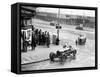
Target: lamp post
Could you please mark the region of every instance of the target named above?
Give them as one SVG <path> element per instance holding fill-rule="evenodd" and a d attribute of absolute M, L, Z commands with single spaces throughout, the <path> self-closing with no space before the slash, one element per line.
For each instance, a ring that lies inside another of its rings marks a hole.
<path fill-rule="evenodd" d="M 59 40 L 59 33 L 60 21 L 60 9 L 59 7 L 58 14 L 58 26 L 57 24 L 58 28 L 57 30 L 58 38 Z"/>
<path fill-rule="evenodd" d="M 58 23 L 56 27 L 57 31 L 57 37 L 56 41 L 57 43 L 55 44 L 59 45 L 59 29 L 61 29 L 60 22 L 60 9 L 59 7 L 58 14 Z"/>

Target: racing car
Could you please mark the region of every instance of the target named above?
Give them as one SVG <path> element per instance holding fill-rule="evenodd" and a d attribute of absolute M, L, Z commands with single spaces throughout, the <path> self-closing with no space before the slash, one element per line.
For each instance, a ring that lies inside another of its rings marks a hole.
<path fill-rule="evenodd" d="M 76 45 L 79 44 L 80 45 L 84 45 L 86 42 L 86 36 L 85 35 L 81 35 L 77 38 L 79 39 L 76 39 Z"/>
<path fill-rule="evenodd" d="M 59 50 L 56 51 L 56 53 L 52 52 L 49 54 L 50 61 L 54 62 L 56 59 L 57 57 L 59 61 L 62 62 L 66 61 L 66 59 L 69 59 L 67 58 L 72 57 L 72 59 L 75 59 L 76 57 L 77 50 L 72 47 L 73 46 L 68 45 L 64 44 L 66 45 L 63 45 L 63 48 Z"/>

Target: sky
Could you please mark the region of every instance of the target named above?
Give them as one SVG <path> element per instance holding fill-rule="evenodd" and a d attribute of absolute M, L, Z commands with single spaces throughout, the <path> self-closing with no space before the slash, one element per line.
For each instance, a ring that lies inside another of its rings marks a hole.
<path fill-rule="evenodd" d="M 62 9 L 61 7 L 60 12 L 60 14 L 68 14 L 75 15 L 88 16 L 95 17 L 95 11 L 93 10 L 88 10 L 74 9 Z M 40 7 L 36 9 L 37 11 L 42 12 L 47 12 L 54 13 L 58 13 L 58 10 L 60 9 L 56 8 L 50 8 L 44 7 Z"/>

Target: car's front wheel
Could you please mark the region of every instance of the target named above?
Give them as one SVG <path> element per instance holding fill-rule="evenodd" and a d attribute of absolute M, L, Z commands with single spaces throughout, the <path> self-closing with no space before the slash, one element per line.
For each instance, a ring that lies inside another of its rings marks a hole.
<path fill-rule="evenodd" d="M 50 60 L 50 61 L 54 61 L 55 55 L 55 53 L 51 52 L 49 56 Z"/>

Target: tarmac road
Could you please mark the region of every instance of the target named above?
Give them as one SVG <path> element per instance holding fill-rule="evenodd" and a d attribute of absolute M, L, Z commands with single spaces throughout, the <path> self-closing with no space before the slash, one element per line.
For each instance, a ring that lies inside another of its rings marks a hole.
<path fill-rule="evenodd" d="M 61 62 L 56 62 L 52 63 L 48 60 L 49 61 L 45 61 L 38 63 L 30 64 L 26 65 L 22 65 L 22 69 L 23 71 L 26 70 L 37 70 L 50 69 L 65 68 L 71 68 L 82 67 L 86 67 L 95 66 L 95 33 L 93 32 L 86 31 L 76 30 L 72 27 L 73 28 L 67 28 L 67 25 L 66 28 L 62 28 L 60 31 L 60 41 L 61 39 L 60 43 L 62 44 L 66 42 L 70 44 L 77 49 L 77 53 L 76 58 L 75 60 L 69 60 L 71 59 L 65 60 L 67 61 L 63 64 L 59 63 Z M 51 35 L 52 34 L 56 34 L 56 30 L 55 27 L 53 27 L 49 25 L 41 25 L 36 23 L 35 26 L 35 27 L 40 29 L 40 28 L 44 31 L 49 31 Z M 79 34 L 79 33 L 83 33 L 85 34 L 87 39 L 86 44 L 81 46 L 79 45 L 76 46 L 75 43 L 75 39 L 77 39 L 77 38 Z"/>

